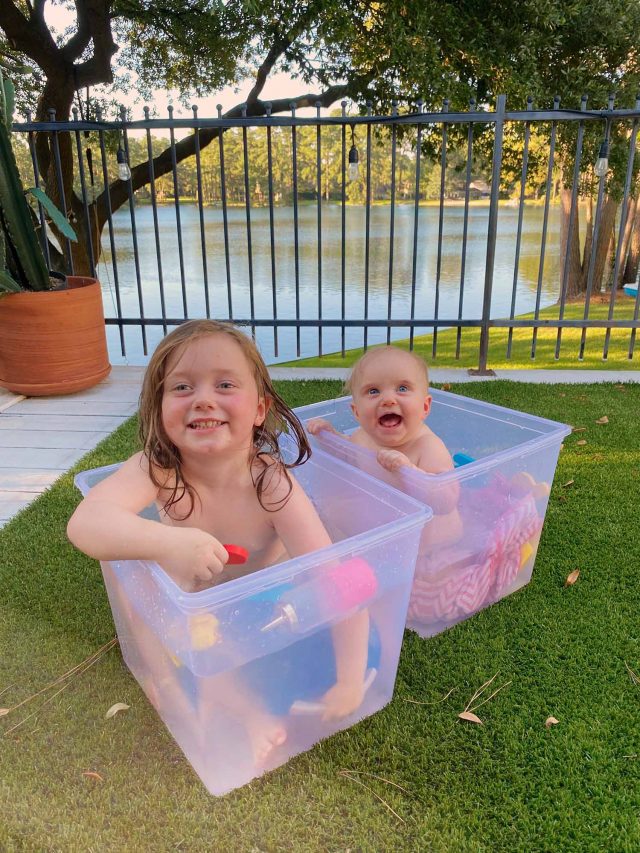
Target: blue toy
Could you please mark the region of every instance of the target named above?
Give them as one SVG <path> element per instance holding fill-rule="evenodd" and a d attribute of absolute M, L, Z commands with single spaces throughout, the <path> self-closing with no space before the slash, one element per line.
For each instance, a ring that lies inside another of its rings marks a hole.
<path fill-rule="evenodd" d="M 467 454 L 461 452 L 453 455 L 452 459 L 456 468 L 461 466 L 475 461 L 475 459 Z"/>

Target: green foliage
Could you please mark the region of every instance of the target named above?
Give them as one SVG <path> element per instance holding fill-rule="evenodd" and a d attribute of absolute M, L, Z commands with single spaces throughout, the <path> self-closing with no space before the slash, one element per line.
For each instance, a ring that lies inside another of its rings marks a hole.
<path fill-rule="evenodd" d="M 32 211 L 27 203 L 10 137 L 14 104 L 14 88 L 12 82 L 4 77 L 0 71 L 0 228 L 3 236 L 0 272 L 0 294 L 25 290 L 46 290 L 50 288 L 50 280 L 46 262 L 34 226 Z M 41 201 L 57 224 L 65 224 L 67 236 L 75 240 L 75 234 L 59 211 L 41 190 L 34 188 L 29 191 Z"/>

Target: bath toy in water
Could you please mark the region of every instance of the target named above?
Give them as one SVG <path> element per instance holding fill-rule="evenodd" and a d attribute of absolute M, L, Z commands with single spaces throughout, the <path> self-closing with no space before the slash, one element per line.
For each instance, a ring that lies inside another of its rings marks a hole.
<path fill-rule="evenodd" d="M 475 461 L 475 458 L 467 454 L 461 452 L 453 455 L 452 459 L 456 468 L 461 466 Z"/>
<path fill-rule="evenodd" d="M 311 581 L 288 590 L 277 603 L 278 616 L 262 627 L 261 631 L 269 631 L 284 624 L 297 633 L 307 633 L 362 604 L 374 595 L 377 589 L 377 580 L 374 572 L 368 563 L 360 558 L 353 558 L 337 566 Z"/>
<path fill-rule="evenodd" d="M 324 713 L 325 707 L 324 702 L 316 701 L 295 700 L 291 705 L 289 709 L 289 713 L 299 715 L 311 715 Z M 376 677 L 378 670 L 375 668 L 369 668 L 366 673 L 363 688 L 365 695 Z"/>
<path fill-rule="evenodd" d="M 543 481 L 537 482 L 532 475 L 525 471 L 521 471 L 514 475 L 511 480 L 511 487 L 513 492 L 518 496 L 524 496 L 530 492 L 535 500 L 539 500 L 547 497 L 550 493 L 550 487 L 548 483 Z"/>
<path fill-rule="evenodd" d="M 220 623 L 218 619 L 210 613 L 203 612 L 190 615 L 188 618 L 188 626 L 191 643 L 192 648 L 197 651 L 201 651 L 211 647 L 220 642 L 222 638 L 219 628 Z"/>
<path fill-rule="evenodd" d="M 535 553 L 535 549 L 531 541 L 526 541 L 521 545 L 520 552 L 520 568 L 522 569 L 526 564 L 534 553 Z"/>
<path fill-rule="evenodd" d="M 246 549 L 238 545 L 230 544 L 223 544 L 223 546 L 228 553 L 229 557 L 226 565 L 238 565 L 243 564 L 248 560 L 249 553 Z"/>

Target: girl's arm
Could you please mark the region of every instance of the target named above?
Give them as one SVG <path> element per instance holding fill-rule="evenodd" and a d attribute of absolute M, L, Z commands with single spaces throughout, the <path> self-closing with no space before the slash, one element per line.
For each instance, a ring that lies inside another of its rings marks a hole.
<path fill-rule="evenodd" d="M 369 625 L 369 615 L 367 610 L 363 610 L 350 617 L 331 626 L 336 658 L 337 682 L 325 695 L 322 700 L 325 706 L 324 719 L 336 719 L 350 714 L 359 707 L 364 696 L 364 684 L 368 651 Z M 299 556 L 332 544 L 329 536 L 313 505 L 296 480 L 292 478 L 293 489 L 288 500 L 280 510 L 274 514 L 274 527 L 291 557 Z M 282 495 L 286 494 L 286 479 L 282 477 L 274 490 L 283 490 Z"/>
<path fill-rule="evenodd" d="M 149 475 L 148 461 L 141 452 L 125 462 L 116 472 L 95 486 L 82 501 L 70 519 L 67 528 L 67 535 L 75 546 L 93 558 L 101 560 L 152 560 L 158 562 L 179 585 L 187 590 L 201 587 L 203 583 L 212 583 L 223 568 L 229 556 L 220 542 L 205 532 L 196 528 L 170 526 L 157 521 L 141 518 L 138 513 L 156 500 L 158 492 Z"/>

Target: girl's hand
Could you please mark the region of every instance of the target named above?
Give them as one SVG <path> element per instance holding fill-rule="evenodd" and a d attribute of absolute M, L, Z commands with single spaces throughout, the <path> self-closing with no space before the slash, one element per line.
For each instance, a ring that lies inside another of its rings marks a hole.
<path fill-rule="evenodd" d="M 305 423 L 305 429 L 312 435 L 316 435 L 324 430 L 339 435 L 338 431 L 333 426 L 330 422 L 322 418 L 313 418 L 306 422 Z"/>
<path fill-rule="evenodd" d="M 321 701 L 326 706 L 322 716 L 322 720 L 326 721 L 339 719 L 349 715 L 359 708 L 364 698 L 364 683 L 360 680 L 341 683 L 338 682 L 325 693 Z"/>
<path fill-rule="evenodd" d="M 158 561 L 161 566 L 184 591 L 195 592 L 210 587 L 216 583 L 228 560 L 228 552 L 216 538 L 198 528 L 184 527 L 170 527 L 169 548 L 165 547 L 162 559 Z"/>
<path fill-rule="evenodd" d="M 378 451 L 377 456 L 378 463 L 389 472 L 395 472 L 404 466 L 415 467 L 404 453 L 391 449 L 383 449 Z"/>

